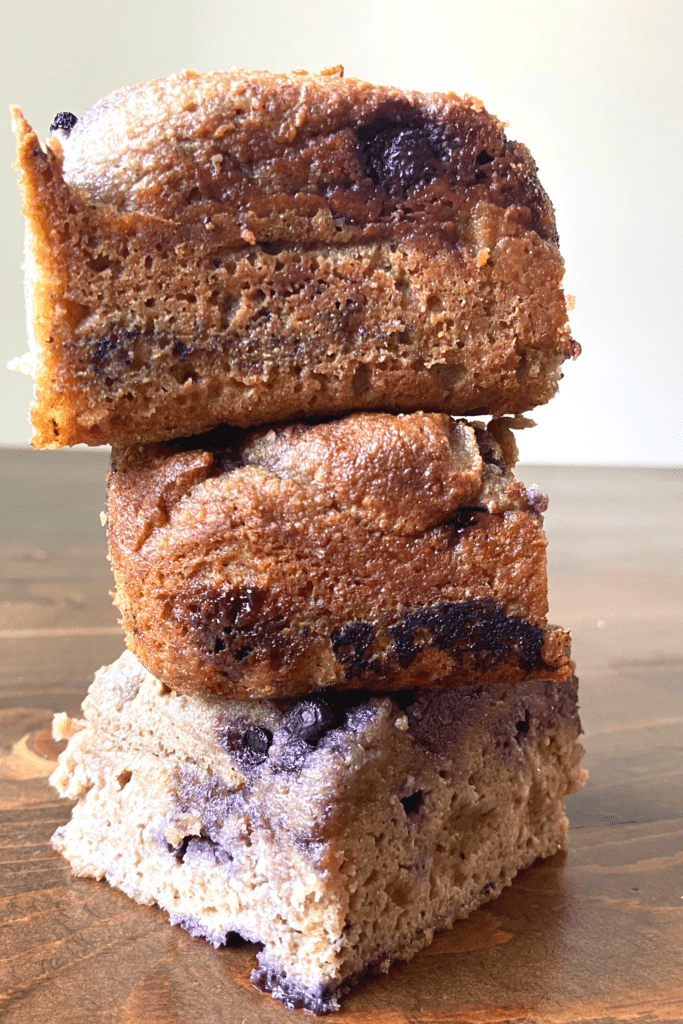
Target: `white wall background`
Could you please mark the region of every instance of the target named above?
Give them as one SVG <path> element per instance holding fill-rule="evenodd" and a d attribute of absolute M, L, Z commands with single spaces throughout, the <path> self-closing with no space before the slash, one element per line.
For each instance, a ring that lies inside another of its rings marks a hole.
<path fill-rule="evenodd" d="M 251 0 L 117 0 L 111 3 L 35 1 L 6 9 L 0 65 L 0 88 L 5 102 L 20 102 L 28 119 L 44 136 L 56 110 L 69 109 L 78 114 L 114 88 L 189 67 L 205 70 L 240 66 L 284 70 L 303 67 L 314 70 L 342 61 L 349 75 L 421 90 L 452 90 L 480 95 L 493 113 L 510 122 L 509 136 L 525 141 L 536 158 L 542 181 L 556 205 L 568 290 L 578 298 L 571 325 L 585 352 L 576 364 L 568 364 L 559 397 L 534 414 L 540 427 L 521 438 L 524 461 L 574 464 L 673 465 L 683 464 L 683 347 L 681 336 L 683 229 L 681 176 L 683 105 L 683 4 L 678 0 L 428 0 Z M 12 163 L 12 141 L 8 130 L 1 136 L 0 189 L 6 205 L 0 248 L 0 362 L 26 350 L 21 270 L 22 227 Z M 27 444 L 30 381 L 0 370 L 0 443 Z"/>

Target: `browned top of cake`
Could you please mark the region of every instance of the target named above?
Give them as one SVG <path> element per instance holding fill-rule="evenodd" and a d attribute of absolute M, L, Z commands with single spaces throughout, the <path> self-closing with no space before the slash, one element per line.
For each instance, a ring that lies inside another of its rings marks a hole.
<path fill-rule="evenodd" d="M 47 144 L 55 151 L 63 150 L 63 178 L 94 200 L 128 211 L 142 210 L 180 221 L 198 216 L 197 206 L 210 209 L 227 201 L 250 217 L 232 225 L 240 237 L 250 232 L 257 241 L 330 237 L 335 243 L 345 226 L 395 234 L 443 232 L 458 240 L 458 193 L 467 193 L 468 205 L 483 198 L 498 205 L 524 207 L 527 223 L 543 238 L 556 240 L 553 210 L 538 181 L 535 164 L 524 146 L 506 139 L 501 122 L 487 113 L 478 99 L 447 94 L 410 92 L 340 77 L 341 68 L 318 74 L 233 71 L 204 74 L 189 71 L 116 91 L 93 106 L 72 128 L 58 129 Z M 278 208 L 277 195 L 287 196 L 284 206 Z"/>

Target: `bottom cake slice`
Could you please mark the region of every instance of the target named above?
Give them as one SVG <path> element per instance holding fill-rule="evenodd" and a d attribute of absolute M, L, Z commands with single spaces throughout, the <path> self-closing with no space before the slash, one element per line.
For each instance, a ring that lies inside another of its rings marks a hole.
<path fill-rule="evenodd" d="M 251 981 L 288 1005 L 322 1013 L 338 1008 L 338 998 L 371 969 L 386 971 L 392 961 L 408 959 L 431 941 L 434 930 L 447 927 L 499 893 L 518 871 L 564 847 L 567 827 L 562 799 L 583 785 L 576 679 L 384 694 L 324 691 L 316 696 L 283 701 L 243 701 L 176 694 L 159 682 L 129 652 L 98 673 L 83 706 L 84 720 L 56 716 L 55 736 L 70 739 L 51 781 L 63 796 L 78 800 L 69 823 L 56 831 L 52 844 L 70 861 L 75 874 L 106 879 L 140 903 L 158 903 L 175 922 L 219 946 L 231 931 L 264 945 Z"/>

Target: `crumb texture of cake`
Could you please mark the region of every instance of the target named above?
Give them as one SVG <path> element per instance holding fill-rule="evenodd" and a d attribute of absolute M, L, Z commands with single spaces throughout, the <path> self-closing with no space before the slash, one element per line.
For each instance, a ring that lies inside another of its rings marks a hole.
<path fill-rule="evenodd" d="M 37 394 L 32 411 L 35 447 L 161 440 L 203 432 L 221 423 L 245 426 L 367 409 L 444 411 L 456 415 L 516 414 L 548 401 L 556 391 L 563 361 L 580 350 L 569 334 L 554 214 L 526 147 L 506 138 L 502 124 L 471 97 L 405 92 L 328 74 L 235 72 L 201 75 L 190 71 L 115 92 L 78 119 L 61 112 L 44 147 L 18 109 L 13 112 L 27 235 L 27 288 Z"/>
<path fill-rule="evenodd" d="M 70 822 L 55 833 L 52 844 L 70 861 L 74 874 L 106 880 L 142 904 L 159 904 L 174 922 L 220 946 L 232 932 L 263 945 L 252 982 L 288 1005 L 322 1013 L 338 1008 L 340 997 L 370 970 L 387 970 L 391 961 L 408 959 L 431 941 L 434 931 L 448 926 L 500 892 L 521 869 L 564 848 L 567 828 L 563 800 L 583 785 L 575 679 L 392 694 L 330 692 L 315 698 L 255 702 L 176 694 L 146 672 L 128 651 L 116 663 L 99 671 L 83 706 L 83 720 L 56 718 L 55 736 L 70 739 L 50 780 L 62 795 L 77 801 Z"/>
<path fill-rule="evenodd" d="M 516 444 L 507 420 L 494 421 L 487 427 L 437 414 L 356 413 L 339 420 L 244 431 L 225 428 L 185 440 L 113 449 L 107 501 L 109 548 L 127 643 L 148 669 L 174 689 L 256 697 L 287 696 L 332 686 L 375 690 L 511 682 L 526 678 L 563 678 L 571 674 L 567 631 L 547 625 L 546 542 L 542 525 L 543 496 L 513 479 Z"/>

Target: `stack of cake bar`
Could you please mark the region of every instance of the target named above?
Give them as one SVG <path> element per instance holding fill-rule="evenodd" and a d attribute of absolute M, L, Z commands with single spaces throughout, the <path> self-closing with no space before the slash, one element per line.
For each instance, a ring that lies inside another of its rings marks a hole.
<path fill-rule="evenodd" d="M 576 686 L 566 630 L 548 625 L 544 495 L 514 479 L 515 429 L 530 425 L 520 414 L 554 395 L 564 359 L 579 353 L 569 334 L 553 211 L 530 156 L 474 98 L 410 93 L 345 79 L 338 67 L 319 74 L 186 73 L 113 93 L 80 118 L 61 112 L 44 147 L 15 110 L 20 177 L 28 228 L 27 264 L 36 447 L 112 444 L 106 516 L 111 560 L 128 651 L 96 675 L 79 720 L 57 715 L 56 736 L 70 739 L 52 781 L 77 806 L 52 841 L 78 875 L 104 878 L 141 903 L 160 905 L 174 922 L 220 946 L 232 932 L 263 945 L 252 981 L 290 1006 L 326 1012 L 367 972 L 413 956 L 434 934 L 497 895 L 521 869 L 564 848 L 567 825 L 562 800 L 582 785 Z"/>

